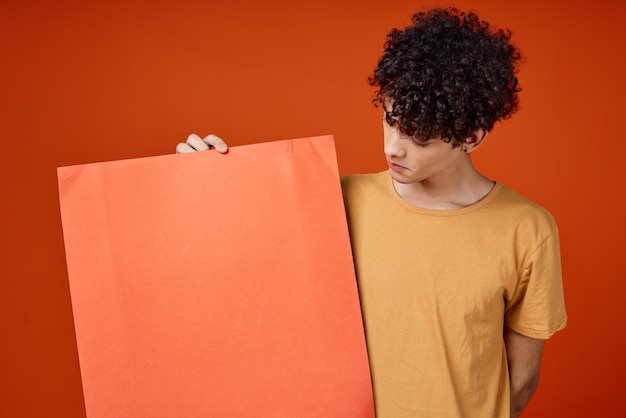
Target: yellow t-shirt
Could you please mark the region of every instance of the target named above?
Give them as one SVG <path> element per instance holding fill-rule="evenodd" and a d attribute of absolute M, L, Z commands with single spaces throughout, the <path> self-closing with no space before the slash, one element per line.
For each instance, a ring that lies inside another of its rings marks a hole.
<path fill-rule="evenodd" d="M 500 184 L 496 184 L 490 193 L 477 204 L 457 210 L 429 210 L 416 207 L 404 201 L 395 193 L 390 175 L 386 172 L 342 177 L 342 183 L 356 267 L 373 383 L 377 418 L 428 417 L 509 417 L 509 380 L 503 334 L 504 325 L 526 336 L 545 339 L 566 325 L 557 226 L 547 211 Z"/>

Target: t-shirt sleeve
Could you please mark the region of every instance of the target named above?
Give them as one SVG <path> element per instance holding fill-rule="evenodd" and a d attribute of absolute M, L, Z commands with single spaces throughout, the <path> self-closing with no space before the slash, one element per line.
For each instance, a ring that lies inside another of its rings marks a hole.
<path fill-rule="evenodd" d="M 543 339 L 550 338 L 553 334 L 566 326 L 567 320 L 564 299 L 558 231 L 556 225 L 552 224 L 551 232 L 528 257 L 525 264 L 521 281 L 515 295 L 507 304 L 505 316 L 505 324 L 513 330 L 523 335 L 534 338 Z"/>

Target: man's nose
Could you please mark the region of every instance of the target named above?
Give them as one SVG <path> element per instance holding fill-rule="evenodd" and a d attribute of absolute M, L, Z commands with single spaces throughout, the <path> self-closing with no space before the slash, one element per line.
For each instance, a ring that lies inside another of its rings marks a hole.
<path fill-rule="evenodd" d="M 387 156 L 392 157 L 396 157 L 400 158 L 405 156 L 405 150 L 403 142 L 401 139 L 399 133 L 393 132 L 386 135 L 384 145 L 384 151 Z"/>

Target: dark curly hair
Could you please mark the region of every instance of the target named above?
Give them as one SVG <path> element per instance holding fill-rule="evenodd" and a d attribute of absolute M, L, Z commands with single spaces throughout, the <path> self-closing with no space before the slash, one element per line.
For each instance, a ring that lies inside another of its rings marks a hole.
<path fill-rule="evenodd" d="M 398 125 L 400 131 L 421 141 L 440 136 L 444 140 L 458 146 L 479 129 L 490 131 L 497 120 L 509 118 L 518 108 L 518 81 L 515 75 L 521 58 L 519 50 L 510 43 L 511 35 L 510 30 L 494 30 L 474 13 L 465 13 L 453 8 L 438 8 L 415 14 L 412 19 L 413 25 L 402 30 L 392 29 L 388 34 L 384 52 L 373 75 L 369 79 L 369 84 L 378 87 L 373 100 L 375 105 L 382 104 L 385 109 L 385 120 L 392 126 Z"/>

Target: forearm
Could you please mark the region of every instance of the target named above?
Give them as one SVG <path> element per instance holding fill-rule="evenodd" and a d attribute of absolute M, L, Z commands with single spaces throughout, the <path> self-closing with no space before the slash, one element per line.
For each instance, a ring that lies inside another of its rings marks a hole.
<path fill-rule="evenodd" d="M 517 418 L 528 404 L 538 384 L 538 375 L 535 375 L 522 382 L 520 381 L 514 381 L 514 379 L 510 378 L 510 418 Z"/>
<path fill-rule="evenodd" d="M 529 402 L 537 386 L 539 378 L 539 372 L 544 342 L 543 340 L 535 339 L 521 335 L 510 329 L 505 326 L 504 335 L 504 340 L 506 348 L 509 371 L 510 393 L 510 414 L 511 418 L 517 418 Z"/>

